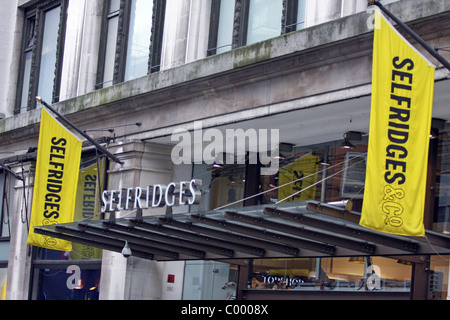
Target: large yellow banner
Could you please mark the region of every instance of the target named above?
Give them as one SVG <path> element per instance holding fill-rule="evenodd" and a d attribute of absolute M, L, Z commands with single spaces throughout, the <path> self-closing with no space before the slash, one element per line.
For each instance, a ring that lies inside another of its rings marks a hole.
<path fill-rule="evenodd" d="M 377 10 L 375 14 L 375 30 L 373 68 L 373 84 L 368 155 L 364 199 L 360 224 L 369 228 L 389 233 L 408 236 L 424 236 L 424 227 L 423 220 L 425 200 L 428 154 L 431 125 L 435 67 L 410 45 Z"/>
<path fill-rule="evenodd" d="M 49 114 L 47 110 L 43 108 L 41 114 L 41 120 L 33 198 L 30 228 L 27 243 L 32 245 L 55 250 L 66 251 L 71 251 L 72 247 L 72 243 L 67 241 L 33 233 L 33 227 L 38 226 L 49 225 L 73 222 L 74 216 L 74 211 L 81 155 L 82 142 Z"/>

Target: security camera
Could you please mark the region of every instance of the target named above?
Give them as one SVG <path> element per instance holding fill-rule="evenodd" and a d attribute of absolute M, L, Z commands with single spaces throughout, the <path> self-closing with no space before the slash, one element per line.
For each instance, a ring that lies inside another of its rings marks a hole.
<path fill-rule="evenodd" d="M 127 240 L 125 244 L 125 245 L 121 253 L 122 253 L 123 257 L 125 258 L 129 258 L 131 255 L 131 250 L 129 246 Z"/>

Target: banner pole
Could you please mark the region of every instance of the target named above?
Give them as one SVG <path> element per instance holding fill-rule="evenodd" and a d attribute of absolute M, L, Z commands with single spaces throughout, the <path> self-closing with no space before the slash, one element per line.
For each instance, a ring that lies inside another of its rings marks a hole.
<path fill-rule="evenodd" d="M 41 103 L 47 108 L 54 113 L 60 118 L 67 124 L 75 130 L 81 135 L 94 145 L 95 147 L 106 155 L 110 158 L 115 162 L 122 165 L 124 164 L 124 162 L 120 160 L 97 142 L 80 129 L 76 126 L 69 120 L 58 112 L 41 98 L 42 97 L 36 97 L 36 100 Z"/>
<path fill-rule="evenodd" d="M 421 46 L 437 60 L 446 68 L 450 71 L 450 63 L 444 58 L 433 48 L 429 45 L 418 35 L 410 28 L 388 10 L 377 0 L 369 0 L 369 5 L 375 5 L 381 9 L 383 13 L 384 13 L 390 18 L 399 26 L 418 42 Z"/>

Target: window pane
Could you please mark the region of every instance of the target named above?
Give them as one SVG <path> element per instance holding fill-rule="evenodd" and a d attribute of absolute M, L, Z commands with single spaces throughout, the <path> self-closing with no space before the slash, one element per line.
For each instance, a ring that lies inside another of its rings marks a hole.
<path fill-rule="evenodd" d="M 54 80 L 57 55 L 57 45 L 60 17 L 60 6 L 46 12 L 42 47 L 38 93 L 45 101 L 52 101 Z"/>
<path fill-rule="evenodd" d="M 23 76 L 22 93 L 20 105 L 20 113 L 26 112 L 27 110 L 28 97 L 29 93 L 30 76 L 31 70 L 32 52 L 30 51 L 25 54 L 24 74 Z"/>
<path fill-rule="evenodd" d="M 279 36 L 281 32 L 282 8 L 283 8 L 281 0 L 251 0 L 250 3 L 247 39 L 247 44 L 251 44 L 256 42 L 261 41 L 274 37 Z"/>
<path fill-rule="evenodd" d="M 306 5 L 306 0 L 298 0 L 298 5 L 297 24 L 297 30 L 303 29 L 305 26 Z"/>
<path fill-rule="evenodd" d="M 133 0 L 131 10 L 128 43 L 125 76 L 125 81 L 147 75 L 148 70 L 149 51 L 151 35 L 152 23 L 153 0 Z"/>
<path fill-rule="evenodd" d="M 109 19 L 108 26 L 107 42 L 106 49 L 104 70 L 103 79 L 103 87 L 109 86 L 113 84 L 115 57 L 117 37 L 118 27 L 118 23 L 119 19 L 117 15 L 114 17 Z"/>
<path fill-rule="evenodd" d="M 112 13 L 119 10 L 120 8 L 120 0 L 111 0 L 110 6 L 110 10 L 109 13 Z"/>
<path fill-rule="evenodd" d="M 231 49 L 232 45 L 233 30 L 234 18 L 234 11 L 235 5 L 234 1 L 221 1 L 220 8 L 219 24 L 218 28 L 217 41 L 217 53 L 225 52 Z"/>

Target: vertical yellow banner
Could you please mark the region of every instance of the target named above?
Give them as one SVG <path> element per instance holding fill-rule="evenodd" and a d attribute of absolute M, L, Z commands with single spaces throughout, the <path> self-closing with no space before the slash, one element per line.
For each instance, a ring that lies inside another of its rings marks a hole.
<path fill-rule="evenodd" d="M 91 221 L 100 219 L 101 205 L 100 196 L 103 191 L 104 176 L 103 172 L 105 169 L 106 162 L 104 159 L 98 163 L 80 169 L 79 175 L 76 200 L 74 212 L 74 221 L 80 221 L 88 219 Z M 70 255 L 70 260 L 93 259 L 101 259 L 103 250 L 101 249 L 78 243 L 73 243 Z"/>
<path fill-rule="evenodd" d="M 69 251 L 73 248 L 71 242 L 33 233 L 33 227 L 38 226 L 49 225 L 73 222 L 76 195 L 81 155 L 82 142 L 49 114 L 47 110 L 43 108 L 41 114 L 41 119 L 34 189 L 30 226 L 27 244 L 55 250 L 65 251 Z"/>
<path fill-rule="evenodd" d="M 304 156 L 287 166 L 279 169 L 279 178 L 278 185 L 287 185 L 278 189 L 278 200 L 281 200 L 293 195 L 285 201 L 302 201 L 316 198 L 316 187 L 310 187 L 317 182 L 318 163 L 320 158 L 309 153 L 308 155 Z M 296 181 L 295 184 L 291 182 Z"/>
<path fill-rule="evenodd" d="M 425 231 L 423 221 L 425 199 L 429 141 L 430 137 L 435 67 L 428 61 L 405 40 L 382 15 L 378 10 L 376 10 L 373 67 L 373 82 L 369 142 L 366 179 L 362 212 L 361 225 L 378 231 L 407 236 L 423 236 Z"/>

